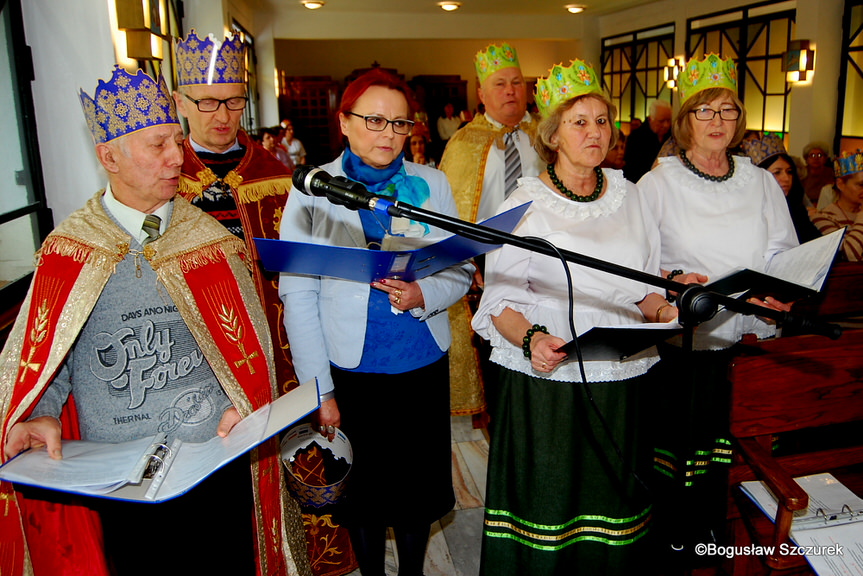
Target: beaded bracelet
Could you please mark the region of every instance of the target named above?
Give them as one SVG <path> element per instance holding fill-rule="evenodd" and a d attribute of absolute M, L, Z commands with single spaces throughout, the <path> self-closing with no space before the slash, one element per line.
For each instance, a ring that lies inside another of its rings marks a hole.
<path fill-rule="evenodd" d="M 684 274 L 683 270 L 679 269 L 673 269 L 665 278 L 672 281 L 674 277 Z M 673 295 L 672 295 L 666 291 L 666 297 L 667 301 L 673 303 L 677 298 Z"/>
<path fill-rule="evenodd" d="M 530 344 L 533 334 L 537 332 L 548 334 L 547 327 L 536 324 L 534 324 L 531 328 L 527 330 L 526 335 L 523 339 L 523 343 L 522 347 L 525 358 L 530 359 L 531 355 Z"/>

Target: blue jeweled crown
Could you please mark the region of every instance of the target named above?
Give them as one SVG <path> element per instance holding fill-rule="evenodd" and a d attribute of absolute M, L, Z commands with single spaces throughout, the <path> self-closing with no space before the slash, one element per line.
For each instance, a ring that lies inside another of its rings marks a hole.
<path fill-rule="evenodd" d="M 100 79 L 92 98 L 81 89 L 79 95 L 88 127 L 96 143 L 101 144 L 142 129 L 163 124 L 179 124 L 172 96 L 162 76 L 157 81 L 141 70 L 132 75 L 116 64 L 112 77 L 108 83 Z"/>
<path fill-rule="evenodd" d="M 186 39 L 176 43 L 175 60 L 179 86 L 225 84 L 242 84 L 246 82 L 245 46 L 238 34 L 227 38 L 222 42 L 216 40 L 212 34 L 203 39 L 198 38 L 194 30 L 191 30 Z"/>
<path fill-rule="evenodd" d="M 779 154 L 787 154 L 783 141 L 778 135 L 771 133 L 758 134 L 758 137 L 744 140 L 741 144 L 741 148 L 751 159 L 753 164 L 757 166 L 767 159 Z"/>
<path fill-rule="evenodd" d="M 863 171 L 863 153 L 858 149 L 856 153 L 851 153 L 844 151 L 841 156 L 837 157 L 834 161 L 835 177 L 843 177 Z"/>

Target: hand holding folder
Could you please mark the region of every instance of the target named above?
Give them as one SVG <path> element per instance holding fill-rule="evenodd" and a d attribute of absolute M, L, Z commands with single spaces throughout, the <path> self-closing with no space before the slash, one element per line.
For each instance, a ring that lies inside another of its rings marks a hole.
<path fill-rule="evenodd" d="M 367 283 L 387 278 L 411 282 L 498 248 L 499 244 L 488 244 L 457 235 L 453 235 L 439 242 L 414 250 L 390 251 L 255 238 L 256 245 L 264 267 L 269 271 L 318 276 L 326 276 Z M 512 232 L 531 203 L 526 203 L 479 223 L 499 231 Z"/>
<path fill-rule="evenodd" d="M 43 448 L 23 452 L 0 467 L 0 480 L 80 494 L 144 502 L 161 502 L 185 493 L 218 469 L 276 434 L 319 407 L 317 382 L 310 382 L 300 386 L 242 419 L 225 438 L 217 436 L 203 443 L 185 443 L 176 439 L 169 443 L 163 434 L 119 443 L 108 443 L 68 440 L 63 441 L 63 459 L 54 461 Z"/>

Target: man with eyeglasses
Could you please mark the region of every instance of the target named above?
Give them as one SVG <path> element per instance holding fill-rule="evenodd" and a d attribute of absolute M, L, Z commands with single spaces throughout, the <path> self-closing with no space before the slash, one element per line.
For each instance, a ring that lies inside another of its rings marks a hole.
<path fill-rule="evenodd" d="M 252 273 L 259 296 L 264 304 L 273 339 L 277 377 L 280 390 L 284 393 L 297 384 L 281 314 L 282 308 L 275 285 L 276 276 L 264 270 L 257 255 L 253 237 L 279 239 L 280 214 L 286 202 L 291 183 L 289 170 L 269 152 L 252 140 L 239 126 L 248 101 L 246 80 L 245 45 L 238 36 L 227 37 L 222 43 L 211 36 L 200 39 L 193 29 L 185 40 L 178 42 L 175 52 L 175 65 L 178 76 L 178 90 L 173 93 L 179 114 L 187 119 L 189 131 L 184 143 L 184 161 L 179 187 L 180 194 L 196 206 L 215 217 L 232 233 L 246 242 L 248 253 L 254 261 Z"/>
<path fill-rule="evenodd" d="M 624 157 L 624 175 L 627 180 L 635 183 L 647 172 L 651 169 L 663 145 L 671 133 L 672 108 L 669 102 L 657 99 L 651 103 L 647 120 L 630 134 L 627 139 Z"/>

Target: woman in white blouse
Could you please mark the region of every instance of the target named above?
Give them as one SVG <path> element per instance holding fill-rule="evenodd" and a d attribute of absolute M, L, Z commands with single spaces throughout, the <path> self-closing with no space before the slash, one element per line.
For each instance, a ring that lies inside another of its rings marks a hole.
<path fill-rule="evenodd" d="M 799 243 L 782 190 L 771 173 L 753 165 L 748 157 L 734 156 L 729 151 L 740 143 L 746 128 L 746 112 L 736 93 L 737 75 L 734 61 L 712 54 L 701 60 L 689 61 L 679 79 L 681 107 L 671 129 L 679 148 L 677 155 L 660 158 L 657 166 L 638 181 L 639 193 L 658 224 L 661 237 L 661 267 L 665 276 L 676 280 L 683 272 L 698 271 L 713 281 L 741 267 L 762 272 L 772 256 Z M 775 326 L 758 318 L 723 310 L 694 331 L 694 352 L 675 346 L 660 346 L 664 369 L 669 369 L 657 391 L 662 409 L 657 418 L 659 436 L 656 461 L 661 495 L 655 512 L 666 550 L 681 550 L 686 562 L 701 560 L 693 553 L 696 545 L 718 543 L 724 533 L 727 492 L 727 469 L 732 457 L 728 428 L 729 385 L 726 374 L 736 344 L 748 332 L 764 338 L 775 335 Z M 790 307 L 770 297 L 757 303 L 784 311 Z"/>
<path fill-rule="evenodd" d="M 554 258 L 506 245 L 487 257 L 485 290 L 472 327 L 493 345 L 491 360 L 501 366 L 492 414 L 488 483 L 481 567 L 484 575 L 619 574 L 636 572 L 646 556 L 644 545 L 650 522 L 650 500 L 640 479 L 651 469 L 652 443 L 643 422 L 648 411 L 643 403 L 650 368 L 659 360 L 654 348 L 629 361 L 584 361 L 587 384 L 583 384 L 578 364 L 556 350 L 577 335 L 571 332 L 569 293 L 563 264 Z M 556 65 L 549 77 L 538 82 L 536 101 L 543 116 L 535 147 L 549 167 L 538 177 L 523 178 L 499 211 L 533 202 L 514 234 L 543 238 L 560 248 L 658 275 L 658 230 L 637 191 L 618 170 L 598 168 L 614 140 L 614 106 L 601 91 L 594 70 L 576 60 L 567 69 Z M 652 286 L 572 264 L 575 329 L 579 335 L 596 326 L 625 325 L 647 321 L 667 322 L 676 318 L 676 310 Z"/>

